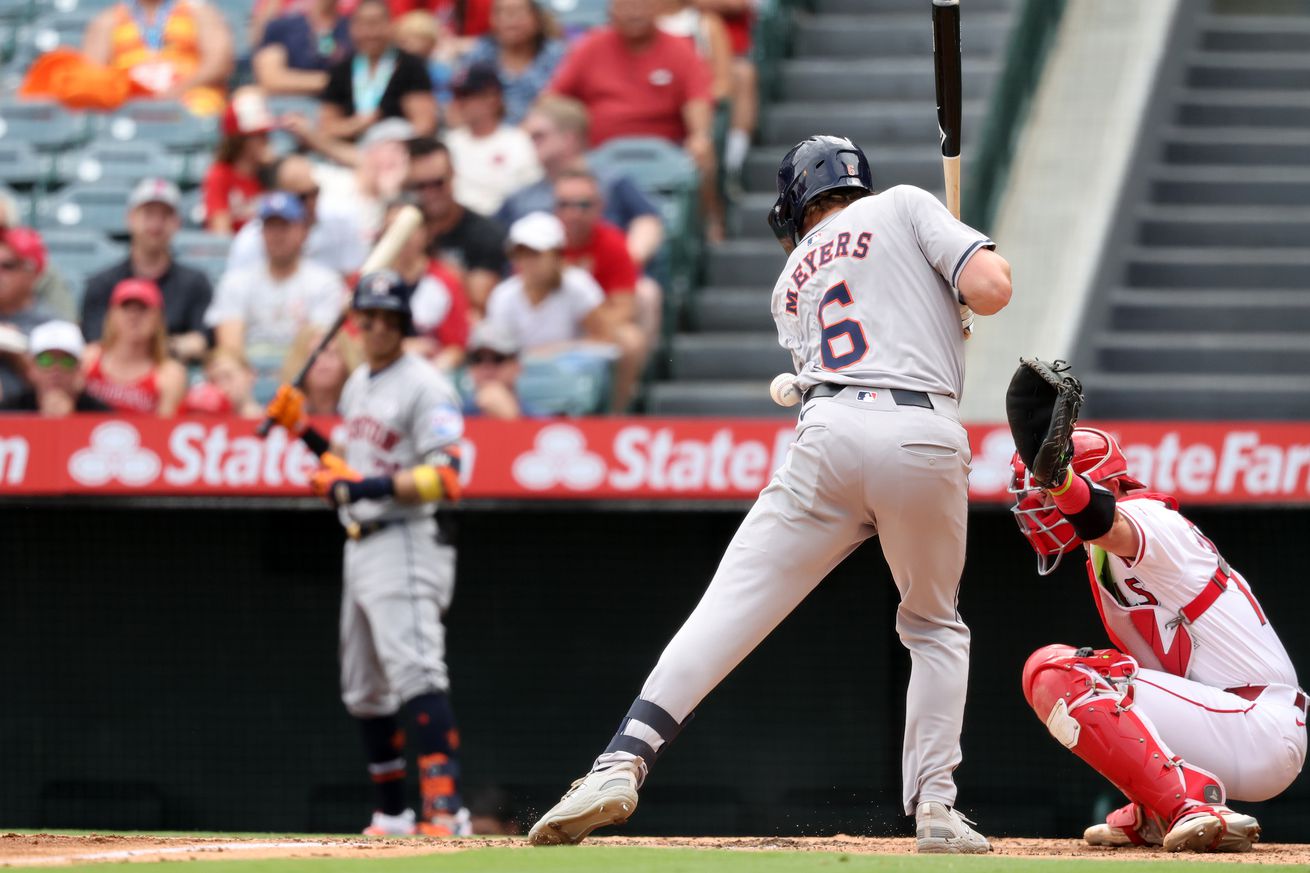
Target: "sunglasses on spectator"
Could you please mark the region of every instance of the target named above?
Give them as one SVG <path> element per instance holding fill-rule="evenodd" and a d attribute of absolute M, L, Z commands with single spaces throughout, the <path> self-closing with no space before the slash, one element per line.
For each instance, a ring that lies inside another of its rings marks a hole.
<path fill-rule="evenodd" d="M 35 361 L 38 367 L 45 369 L 56 367 L 70 372 L 77 369 L 79 365 L 77 359 L 67 354 L 56 352 L 43 352 L 35 356 Z"/>
<path fill-rule="evenodd" d="M 428 179 L 416 179 L 406 184 L 405 189 L 411 192 L 415 192 L 427 189 L 439 190 L 445 187 L 448 181 L 448 177 L 441 176 Z"/>
<path fill-rule="evenodd" d="M 321 188 L 315 187 L 307 191 L 299 193 L 295 195 L 303 202 L 313 199 L 319 196 Z"/>
<path fill-rule="evenodd" d="M 587 199 L 581 200 L 557 200 L 557 209 L 573 209 L 581 211 L 586 211 L 590 210 L 596 205 L 596 201 Z"/>
<path fill-rule="evenodd" d="M 25 262 L 21 260 L 7 260 L 3 261 L 0 261 L 0 271 L 18 271 L 23 269 L 25 265 Z"/>
<path fill-rule="evenodd" d="M 468 355 L 467 360 L 469 364 L 475 366 L 485 364 L 499 365 L 511 360 L 514 356 L 506 355 L 487 350 L 479 350 Z"/>

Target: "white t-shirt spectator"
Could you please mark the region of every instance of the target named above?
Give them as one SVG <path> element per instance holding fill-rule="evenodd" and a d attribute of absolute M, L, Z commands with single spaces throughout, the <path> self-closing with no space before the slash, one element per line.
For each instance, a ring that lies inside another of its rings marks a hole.
<path fill-rule="evenodd" d="M 494 288 L 487 303 L 487 319 L 508 328 L 524 351 L 551 344 L 575 341 L 583 338 L 583 323 L 588 314 L 603 302 L 604 292 L 588 272 L 575 266 L 564 269 L 561 287 L 534 306 L 526 295 L 521 278 L 516 275 L 502 282 Z"/>
<path fill-rule="evenodd" d="M 494 216 L 510 194 L 539 180 L 542 174 L 531 140 L 521 128 L 502 125 L 491 136 L 474 138 L 467 128 L 457 128 L 448 132 L 444 141 L 449 150 L 455 171 L 454 196 L 460 204 L 485 216 Z"/>
<path fill-rule="evenodd" d="M 205 324 L 212 328 L 229 321 L 240 320 L 244 323 L 246 352 L 252 360 L 266 361 L 285 356 L 300 331 L 307 326 L 328 327 L 334 322 L 346 300 L 347 290 L 338 273 L 314 262 L 302 258 L 296 272 L 286 280 L 277 281 L 270 275 L 266 264 L 224 273 L 219 282 L 212 303 L 205 316 Z"/>

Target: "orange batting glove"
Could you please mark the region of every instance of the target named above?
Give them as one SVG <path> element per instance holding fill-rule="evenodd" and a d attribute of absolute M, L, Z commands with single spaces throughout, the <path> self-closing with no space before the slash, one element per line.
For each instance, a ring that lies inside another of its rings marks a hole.
<path fill-rule="evenodd" d="M 328 452 L 321 455 L 322 466 L 311 475 L 310 485 L 314 494 L 330 501 L 335 505 L 340 501 L 335 500 L 334 488 L 339 483 L 358 482 L 363 480 L 362 476 L 337 455 Z"/>
<path fill-rule="evenodd" d="M 307 428 L 307 420 L 304 413 L 305 396 L 301 391 L 289 384 L 280 385 L 277 392 L 266 408 L 266 416 L 271 420 L 294 435 L 300 435 Z"/>

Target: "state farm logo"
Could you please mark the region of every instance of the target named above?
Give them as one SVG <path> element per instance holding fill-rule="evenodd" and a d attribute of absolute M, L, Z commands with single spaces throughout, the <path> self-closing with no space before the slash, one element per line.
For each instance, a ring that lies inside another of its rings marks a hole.
<path fill-rule="evenodd" d="M 141 486 L 152 482 L 160 473 L 161 461 L 157 454 L 141 445 L 140 436 L 135 427 L 124 422 L 110 422 L 97 426 L 91 433 L 90 446 L 73 453 L 69 460 L 68 470 L 73 479 L 82 485 L 101 486 L 115 480 L 129 486 Z"/>
<path fill-rule="evenodd" d="M 588 450 L 585 437 L 576 427 L 561 424 L 546 427 L 537 434 L 533 450 L 521 455 L 513 462 L 512 471 L 515 480 L 524 487 L 536 491 L 544 491 L 561 484 L 572 490 L 583 491 L 593 489 L 605 479 L 606 464 L 600 456 Z"/>

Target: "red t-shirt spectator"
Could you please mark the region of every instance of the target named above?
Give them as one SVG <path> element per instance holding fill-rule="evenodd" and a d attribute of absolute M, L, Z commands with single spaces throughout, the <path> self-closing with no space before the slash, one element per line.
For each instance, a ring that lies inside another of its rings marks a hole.
<path fill-rule="evenodd" d="M 227 211 L 231 216 L 233 233 L 237 231 L 254 215 L 259 195 L 264 191 L 257 178 L 238 172 L 232 165 L 216 162 L 211 165 L 204 178 L 203 186 L 206 226 L 209 227 L 209 216 Z"/>
<path fill-rule="evenodd" d="M 428 274 L 444 284 L 450 296 L 450 307 L 445 317 L 432 333 L 442 347 L 466 348 L 470 332 L 469 304 L 461 281 L 456 273 L 435 259 L 429 259 Z"/>
<path fill-rule="evenodd" d="M 566 248 L 563 254 L 567 263 L 588 270 L 607 296 L 620 292 L 633 294 L 638 276 L 636 266 L 628 252 L 625 234 L 618 228 L 603 221 L 596 223 L 589 244 L 575 248 Z"/>
<path fill-rule="evenodd" d="M 681 144 L 688 134 L 683 119 L 683 106 L 693 100 L 711 100 L 712 73 L 688 40 L 658 30 L 647 48 L 634 54 L 616 31 L 608 26 L 595 29 L 580 39 L 566 56 L 546 90 L 581 100 L 590 113 L 590 144 L 594 147 L 616 137 L 657 136 Z"/>

